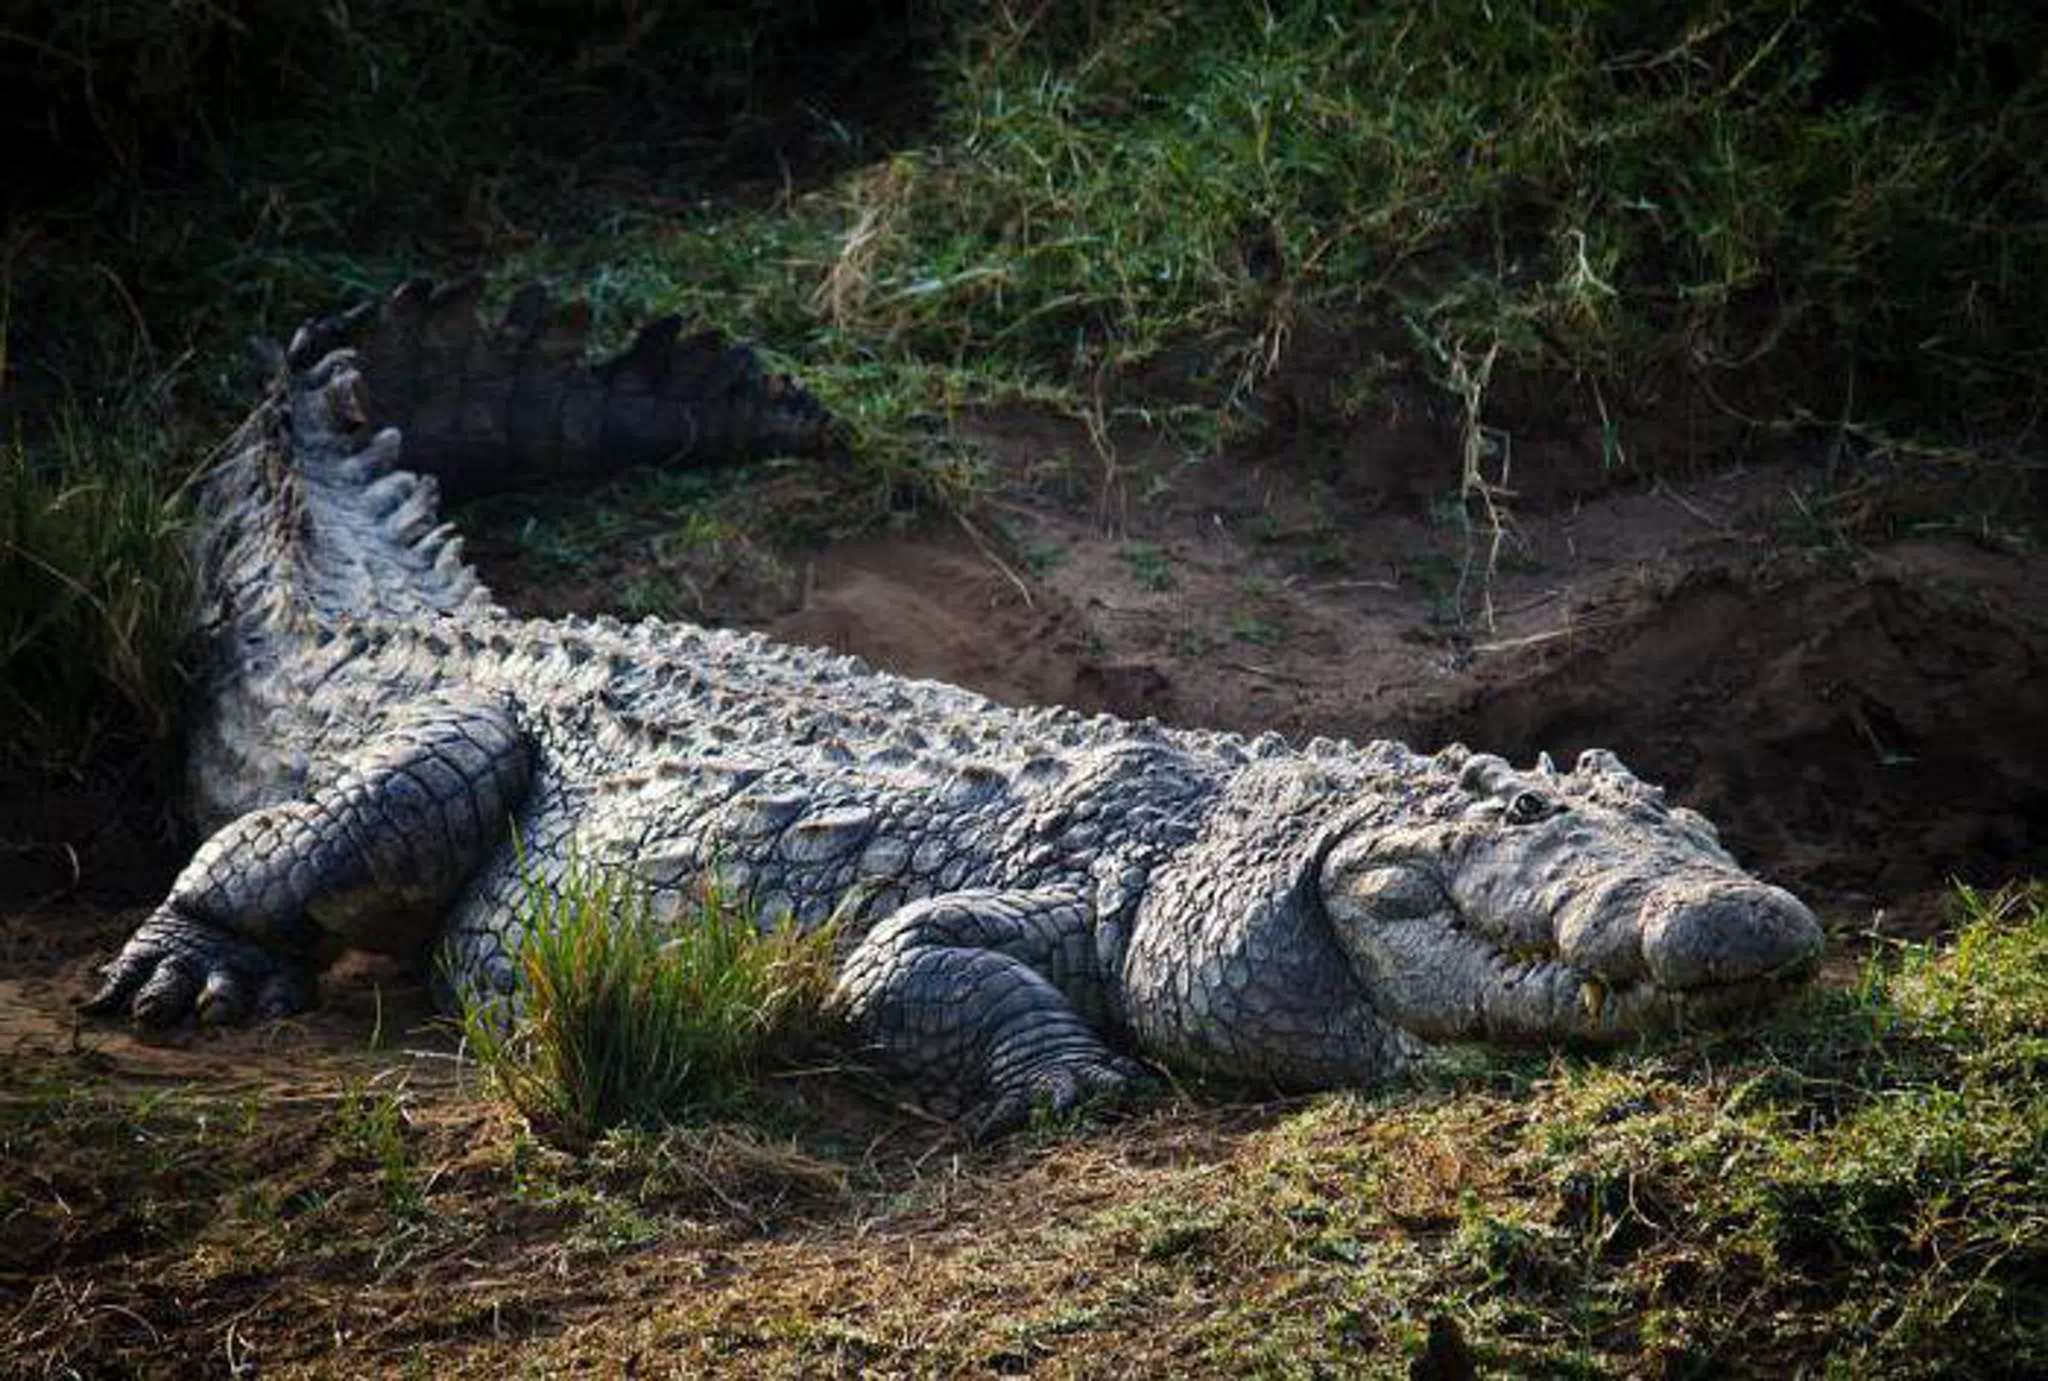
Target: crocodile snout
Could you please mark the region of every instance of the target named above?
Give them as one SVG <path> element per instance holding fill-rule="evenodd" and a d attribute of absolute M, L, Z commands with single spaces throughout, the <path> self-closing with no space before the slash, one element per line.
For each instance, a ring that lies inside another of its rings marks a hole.
<path fill-rule="evenodd" d="M 1660 883 L 1643 899 L 1642 954 L 1652 980 L 1662 989 L 1680 991 L 1707 989 L 1793 973 L 1818 958 L 1823 946 L 1822 928 L 1807 907 L 1783 889 L 1747 879 L 1673 877 Z"/>

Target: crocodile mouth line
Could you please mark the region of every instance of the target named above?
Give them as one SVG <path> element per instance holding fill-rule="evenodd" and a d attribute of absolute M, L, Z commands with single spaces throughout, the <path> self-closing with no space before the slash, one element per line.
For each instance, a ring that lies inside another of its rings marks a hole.
<path fill-rule="evenodd" d="M 1814 975 L 1819 965 L 1818 956 L 1804 956 L 1742 979 L 1709 987 L 1667 990 L 1685 1009 L 1742 1010 L 1748 1006 L 1773 1000 L 1801 987 Z"/>
<path fill-rule="evenodd" d="M 1707 1021 L 1773 1005 L 1810 979 L 1818 964 L 1818 956 L 1803 956 L 1738 980 L 1692 988 L 1664 988 L 1646 974 L 1615 980 L 1574 964 L 1551 946 L 1510 949 L 1493 942 L 1461 915 L 1456 929 L 1487 948 L 1503 988 L 1510 989 L 1529 984 L 1568 983 L 1577 996 L 1580 1013 L 1592 1029 L 1557 1033 L 1569 1040 L 1599 1043 L 1625 1040 L 1633 1036 L 1694 1021 Z M 1606 1020 L 1611 1011 L 1615 1015 L 1612 1026 Z"/>
<path fill-rule="evenodd" d="M 1597 1025 L 1610 1007 L 1620 1006 L 1639 1026 L 1625 1018 L 1610 1031 L 1615 1038 L 1694 1021 L 1710 1022 L 1724 1017 L 1769 1007 L 1801 987 L 1811 976 L 1816 962 L 1802 958 L 1739 980 L 1709 986 L 1682 989 L 1664 988 L 1645 976 L 1616 983 L 1561 961 L 1553 961 L 1576 981 L 1581 1010 Z M 1605 1029 L 1592 1034 L 1595 1039 L 1611 1034 Z"/>

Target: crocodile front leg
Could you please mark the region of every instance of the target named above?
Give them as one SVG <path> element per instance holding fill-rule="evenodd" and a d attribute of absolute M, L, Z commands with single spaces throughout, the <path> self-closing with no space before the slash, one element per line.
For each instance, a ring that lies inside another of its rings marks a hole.
<path fill-rule="evenodd" d="M 930 1107 L 964 1116 L 970 1136 L 982 1140 L 1022 1126 L 1039 1107 L 1061 1115 L 1091 1101 L 1119 1098 L 1150 1079 L 1142 1064 L 1114 1053 L 1081 1012 L 1103 1019 L 1109 1009 L 1109 979 L 1096 960 L 1088 900 L 1079 889 L 958 891 L 905 906 L 869 933 L 844 961 L 834 1004 L 891 1075 L 910 1085 Z"/>
<path fill-rule="evenodd" d="M 452 699 L 429 703 L 351 757 L 338 779 L 302 800 L 261 808 L 234 819 L 209 839 L 175 881 L 169 895 L 104 970 L 102 986 L 81 1008 L 94 1016 L 127 1013 L 146 1025 L 168 1025 L 191 1015 L 215 1024 L 286 1015 L 311 1005 L 313 969 L 349 946 L 411 956 L 431 939 L 451 898 L 483 858 L 505 840 L 508 816 L 526 789 L 529 772 L 528 750 L 508 711 L 494 700 Z"/>

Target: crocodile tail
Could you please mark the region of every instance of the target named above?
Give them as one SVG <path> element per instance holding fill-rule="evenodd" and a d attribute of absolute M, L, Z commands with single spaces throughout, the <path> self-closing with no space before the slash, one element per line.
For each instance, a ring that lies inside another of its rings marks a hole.
<path fill-rule="evenodd" d="M 459 499 L 564 480 L 601 478 L 640 465 L 696 465 L 777 455 L 842 457 L 848 449 L 844 430 L 812 396 L 787 376 L 766 371 L 755 352 L 712 331 L 683 335 L 679 316 L 667 316 L 645 325 L 624 352 L 597 363 L 587 361 L 588 306 L 578 299 L 557 308 L 538 284 L 519 289 L 497 325 L 486 324 L 477 312 L 484 280 L 472 277 L 441 287 L 416 278 L 384 298 L 302 325 L 286 352 L 290 365 L 303 370 L 341 346 L 358 350 L 372 425 L 397 427 L 404 436 L 407 467 L 434 476 L 449 499 Z"/>

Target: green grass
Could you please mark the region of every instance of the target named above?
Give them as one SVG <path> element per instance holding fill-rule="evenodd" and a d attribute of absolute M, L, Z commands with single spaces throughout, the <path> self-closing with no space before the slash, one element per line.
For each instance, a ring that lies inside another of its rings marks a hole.
<path fill-rule="evenodd" d="M 1206 1276 L 1250 1287 L 1203 1328 L 1206 1364 L 1242 1366 L 1249 1355 L 1281 1375 L 1340 1351 L 1352 1330 L 1420 1340 L 1420 1303 L 1452 1313 L 1478 1349 L 1481 1368 L 1517 1375 L 1803 1373 L 1822 1376 L 2033 1375 L 2048 1365 L 2048 920 L 2048 887 L 1960 895 L 1961 928 L 1952 945 L 1904 946 L 1872 958 L 1854 988 L 1824 992 L 1760 1031 L 1703 1037 L 1609 1060 L 1493 1061 L 1430 1092 L 1328 1099 L 1266 1132 L 1222 1181 L 1169 1183 L 1105 1213 L 1091 1229 L 1118 1237 L 1149 1267 L 1140 1290 L 1171 1292 Z"/>
<path fill-rule="evenodd" d="M 1133 580 L 1141 589 L 1152 592 L 1162 592 L 1173 589 L 1176 583 L 1172 568 L 1172 557 L 1155 543 L 1126 543 L 1119 553 Z"/>
<path fill-rule="evenodd" d="M 1336 312 L 1451 384 L 1498 346 L 1506 362 L 1579 379 L 1617 410 L 1691 375 L 1764 415 L 1896 422 L 1953 434 L 2032 416 L 2040 367 L 2041 133 L 2048 98 L 2036 63 L 2042 23 L 2018 8 L 1976 16 L 1911 2 L 1874 14 L 1770 0 L 1707 7 L 1448 3 L 1426 7 L 1108 3 L 1061 15 L 926 4 L 909 24 L 869 26 L 835 45 L 845 66 L 920 42 L 934 72 L 939 122 L 923 143 L 875 160 L 857 130 L 840 131 L 851 171 L 813 195 L 766 204 L 679 203 L 641 174 L 608 204 L 587 185 L 616 172 L 561 129 L 630 129 L 663 85 L 749 112 L 774 93 L 778 71 L 732 53 L 821 61 L 803 20 L 745 4 L 690 18 L 690 44 L 626 8 L 522 15 L 488 1 L 297 14 L 239 5 L 173 13 L 102 1 L 3 45 L 33 95 L 56 104 L 56 151 L 112 167 L 98 201 L 53 203 L 45 225 L 88 235 L 75 257 L 31 235 L 14 256 L 91 298 L 88 318 L 193 338 L 201 314 L 209 334 L 325 304 L 414 268 L 490 258 L 590 281 L 600 302 L 683 304 L 857 379 L 863 361 L 930 405 L 952 393 L 1063 384 L 1103 362 L 1128 363 L 1190 339 L 1214 346 L 1197 375 L 1238 394 L 1286 356 L 1290 334 L 1311 317 Z M 628 159 L 664 136 L 715 162 L 717 138 L 689 127 L 673 94 L 668 119 L 619 144 Z M 184 151 L 179 196 L 138 201 L 150 153 L 162 142 Z M 1914 44 L 1911 64 L 1884 58 L 1882 37 Z M 1802 361 L 1797 386 L 1780 387 L 1783 360 Z M 295 85 L 270 91 L 281 58 Z"/>
<path fill-rule="evenodd" d="M 388 1215 L 400 1221 L 417 1220 L 424 1212 L 423 1180 L 407 1140 L 407 1096 L 403 1087 L 374 1087 L 368 1081 L 345 1085 L 334 1114 L 334 1136 L 339 1151 L 374 1165 Z"/>
<path fill-rule="evenodd" d="M 1706 6 L 1479 2 L 1360 7 L 1328 0 L 984 8 L 926 0 L 879 20 L 741 1 L 672 12 L 633 5 L 154 6 L 99 0 L 0 29 L 0 128 L 57 175 L 22 183 L 0 250 L 0 419 L 10 428 L 9 657 L 0 692 L 41 752 L 75 763 L 115 712 L 160 735 L 175 680 L 165 638 L 180 581 L 155 503 L 167 490 L 160 442 L 124 459 L 62 419 L 133 437 L 165 423 L 218 434 L 253 394 L 241 343 L 417 272 L 539 274 L 587 291 L 610 340 L 644 314 L 675 309 L 756 340 L 851 423 L 865 470 L 832 505 L 840 527 L 886 523 L 908 504 L 973 505 L 990 479 L 948 426 L 959 411 L 1010 398 L 1117 425 L 1162 425 L 1206 453 L 1264 414 L 1262 391 L 1310 339 L 1342 343 L 1298 390 L 1309 432 L 1368 422 L 1390 387 L 1430 381 L 1468 434 L 1466 500 L 1484 508 L 1519 429 L 1559 425 L 1597 436 L 1608 463 L 1654 471 L 1674 458 L 1641 440 L 1646 420 L 1707 416 L 1717 454 L 1757 436 L 1817 427 L 1866 457 L 1935 456 L 1968 468 L 2020 448 L 2048 397 L 2048 146 L 2048 19 L 2021 5 L 1976 12 L 1926 0 L 1870 7 L 1736 0 Z M 917 76 L 919 119 L 860 103 L 883 66 Z M 146 619 L 103 587 L 132 569 L 165 598 Z M 769 179 L 766 149 L 789 147 L 804 165 Z"/>
<path fill-rule="evenodd" d="M 748 912 L 709 888 L 673 922 L 657 918 L 648 890 L 620 872 L 577 860 L 559 882 L 528 879 L 524 916 L 526 932 L 519 960 L 522 989 L 519 1016 L 508 1024 L 502 1002 L 471 996 L 459 1016 L 468 1048 L 503 1094 L 546 1135 L 567 1145 L 587 1146 L 608 1129 L 623 1125 L 654 1126 L 738 1103 L 766 1064 L 787 1055 L 816 1033 L 832 978 L 831 928 L 804 935 L 788 924 L 763 932 Z"/>
<path fill-rule="evenodd" d="M 1229 624 L 1229 632 L 1235 640 L 1263 647 L 1276 645 L 1285 640 L 1285 629 L 1269 619 L 1248 611 L 1240 611 L 1232 615 Z"/>
<path fill-rule="evenodd" d="M 1929 45 L 1911 65 L 1889 67 L 1862 50 L 1866 20 L 1789 2 L 1684 7 L 1451 3 L 1419 7 L 1301 3 L 1283 6 L 1105 4 L 1058 30 L 983 25 L 955 52 L 941 142 L 849 191 L 849 218 L 876 220 L 861 302 L 846 315 L 934 353 L 1013 353 L 1026 341 L 1040 359 L 1131 361 L 1193 336 L 1215 339 L 1215 379 L 1242 387 L 1285 358 L 1289 334 L 1312 313 L 1336 313 L 1407 342 L 1408 353 L 1452 389 L 1485 360 L 1579 380 L 1587 411 L 1646 404 L 1681 375 L 1762 416 L 1884 421 L 1949 434 L 2030 417 L 2041 404 L 2040 281 L 2021 267 L 2048 246 L 2039 136 L 2048 125 L 2048 83 L 2026 56 L 2039 49 L 2039 20 L 1904 5 L 1884 20 Z"/>
<path fill-rule="evenodd" d="M 348 1364 L 380 1366 L 415 1348 L 440 1375 L 586 1370 L 658 1350 L 694 1371 L 803 1376 L 855 1358 L 870 1371 L 946 1374 L 1025 1364 L 1042 1375 L 1402 1375 L 1437 1314 L 1456 1321 L 1485 1376 L 1971 1377 L 2040 1375 L 2048 1355 L 2048 885 L 1958 895 L 1955 932 L 1934 944 L 1882 944 L 1850 978 L 1740 1032 L 1684 1034 L 1604 1056 L 1463 1056 L 1416 1083 L 1256 1105 L 1180 1098 L 1109 1127 L 969 1152 L 928 1126 L 806 1086 L 807 1117 L 787 1142 L 738 1123 L 611 1130 L 569 1155 L 422 1063 L 395 1085 L 361 1054 L 317 1040 L 266 1054 L 252 1047 L 242 1074 L 164 1086 L 58 1049 L 27 1048 L 0 1073 L 0 1210 L 34 1276 L 0 1299 L 0 1334 L 13 1356 L 86 1371 L 218 1358 L 231 1324 L 266 1355 L 333 1370 L 332 1336 L 373 1304 L 406 1327 L 349 1338 Z"/>
<path fill-rule="evenodd" d="M 183 550 L 185 522 L 164 435 L 122 418 L 106 419 L 69 411 L 60 418 L 49 444 L 34 451 L 18 437 L 0 447 L 0 696 L 0 764 L 37 771 L 66 772 L 111 743 L 142 744 L 164 759 L 181 705 L 183 679 L 176 660 L 193 593 Z"/>

